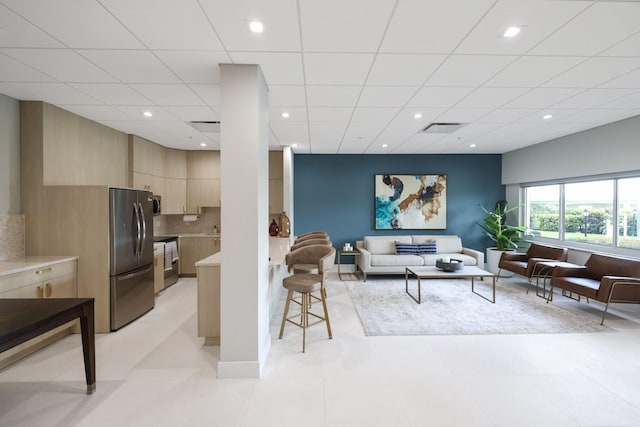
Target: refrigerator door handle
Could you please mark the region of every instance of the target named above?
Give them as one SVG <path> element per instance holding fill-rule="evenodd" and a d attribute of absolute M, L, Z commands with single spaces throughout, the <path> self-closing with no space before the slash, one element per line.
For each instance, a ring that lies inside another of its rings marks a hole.
<path fill-rule="evenodd" d="M 140 215 L 136 205 L 136 203 L 133 204 L 133 209 L 135 214 L 136 220 L 136 237 L 135 254 L 134 254 L 139 261 L 140 255 L 139 250 L 140 246 L 141 234 L 141 228 Z"/>
<path fill-rule="evenodd" d="M 144 249 L 144 243 L 146 242 L 147 236 L 146 223 L 146 219 L 142 203 L 138 203 L 139 210 L 140 214 L 140 221 L 142 232 L 140 241 L 139 246 L 139 257 L 142 258 Z"/>
<path fill-rule="evenodd" d="M 143 270 L 132 273 L 122 276 L 119 277 L 120 280 L 126 280 L 130 279 L 143 275 L 147 273 L 154 268 L 151 266 L 149 267 L 148 267 Z"/>

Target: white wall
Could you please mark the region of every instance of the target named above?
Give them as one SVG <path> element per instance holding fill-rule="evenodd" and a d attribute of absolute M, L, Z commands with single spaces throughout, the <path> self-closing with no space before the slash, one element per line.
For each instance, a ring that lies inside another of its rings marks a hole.
<path fill-rule="evenodd" d="M 502 183 L 507 185 L 576 177 L 581 177 L 640 170 L 640 116 L 634 117 L 532 146 L 506 153 L 502 156 Z"/>
<path fill-rule="evenodd" d="M 20 134 L 19 129 L 20 125 L 19 102 L 14 99 L 0 94 L 0 215 L 9 214 L 18 214 L 21 212 L 20 200 Z"/>

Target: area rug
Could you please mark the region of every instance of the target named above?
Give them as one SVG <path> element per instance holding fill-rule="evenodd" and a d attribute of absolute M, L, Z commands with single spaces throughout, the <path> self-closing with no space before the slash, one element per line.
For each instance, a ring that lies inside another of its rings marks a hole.
<path fill-rule="evenodd" d="M 470 280 L 458 279 L 430 280 L 422 281 L 422 304 L 417 304 L 405 291 L 405 279 L 372 278 L 365 282 L 355 281 L 345 282 L 347 288 L 367 336 L 398 335 L 446 335 L 508 334 L 579 333 L 612 332 L 611 328 L 599 324 L 600 319 L 578 313 L 574 313 L 553 303 L 548 303 L 531 292 L 527 295 L 523 287 L 506 284 L 496 286 L 496 304 L 491 303 L 470 291 Z M 476 290 L 487 296 L 491 294 L 490 281 L 476 281 Z M 410 284 L 410 291 L 416 296 L 417 285 L 414 279 Z"/>

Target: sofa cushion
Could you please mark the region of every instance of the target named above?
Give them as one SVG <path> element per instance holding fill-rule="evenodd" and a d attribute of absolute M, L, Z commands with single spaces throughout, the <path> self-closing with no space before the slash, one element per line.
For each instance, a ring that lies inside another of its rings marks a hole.
<path fill-rule="evenodd" d="M 476 266 L 477 262 L 476 258 L 468 255 L 456 253 L 449 254 L 423 254 L 419 256 L 423 258 L 425 266 L 436 266 L 436 260 L 440 259 L 444 256 L 449 256 L 450 258 L 459 260 L 463 262 L 465 266 Z"/>
<path fill-rule="evenodd" d="M 396 253 L 395 241 L 403 243 L 412 243 L 411 236 L 364 236 L 364 248 L 373 255 L 384 254 L 390 255 Z"/>
<path fill-rule="evenodd" d="M 419 243 L 419 254 L 435 254 L 438 252 L 437 249 L 437 245 L 436 241 L 430 241 L 423 243 Z"/>
<path fill-rule="evenodd" d="M 437 249 L 435 241 L 424 243 L 404 243 L 396 241 L 395 243 L 396 249 L 395 253 L 399 255 L 416 254 L 437 254 Z"/>
<path fill-rule="evenodd" d="M 421 256 L 415 255 L 371 255 L 371 266 L 421 266 L 424 262 Z"/>

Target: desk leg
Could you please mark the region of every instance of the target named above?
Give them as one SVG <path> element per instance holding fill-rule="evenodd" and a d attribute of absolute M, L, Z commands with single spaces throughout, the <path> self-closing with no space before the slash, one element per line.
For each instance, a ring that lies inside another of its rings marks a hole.
<path fill-rule="evenodd" d="M 91 303 L 83 305 L 83 311 L 80 317 L 83 351 L 87 389 L 87 394 L 91 394 L 95 391 L 96 387 L 95 362 L 95 335 L 94 312 L 94 305 L 92 300 Z"/>
<path fill-rule="evenodd" d="M 488 301 L 492 303 L 495 303 L 496 299 L 496 278 L 497 278 L 494 274 L 492 277 L 492 300 L 476 291 L 475 288 L 474 276 L 471 276 L 471 291 L 477 295 Z"/>

